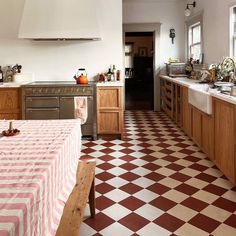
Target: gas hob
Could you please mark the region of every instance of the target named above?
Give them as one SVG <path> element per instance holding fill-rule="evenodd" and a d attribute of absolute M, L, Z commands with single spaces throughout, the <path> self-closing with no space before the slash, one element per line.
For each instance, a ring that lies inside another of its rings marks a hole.
<path fill-rule="evenodd" d="M 90 82 L 87 84 L 77 84 L 76 81 L 37 81 L 24 85 L 24 87 L 41 86 L 90 86 L 95 84 L 95 82 Z"/>

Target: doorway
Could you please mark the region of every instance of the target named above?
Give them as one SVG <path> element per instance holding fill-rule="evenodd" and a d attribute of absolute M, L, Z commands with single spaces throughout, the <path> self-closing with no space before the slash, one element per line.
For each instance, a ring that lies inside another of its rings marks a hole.
<path fill-rule="evenodd" d="M 154 32 L 125 32 L 125 110 L 154 110 L 154 95 L 153 91 L 154 85 L 154 70 L 153 72 L 154 64 Z"/>

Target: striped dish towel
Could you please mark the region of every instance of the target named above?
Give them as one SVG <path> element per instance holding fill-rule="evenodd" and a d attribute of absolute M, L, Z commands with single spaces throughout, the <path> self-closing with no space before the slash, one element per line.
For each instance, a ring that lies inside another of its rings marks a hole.
<path fill-rule="evenodd" d="M 83 96 L 79 97 L 74 97 L 74 118 L 77 119 L 81 119 L 81 124 L 84 124 L 86 122 L 88 114 L 87 107 L 87 97 Z"/>

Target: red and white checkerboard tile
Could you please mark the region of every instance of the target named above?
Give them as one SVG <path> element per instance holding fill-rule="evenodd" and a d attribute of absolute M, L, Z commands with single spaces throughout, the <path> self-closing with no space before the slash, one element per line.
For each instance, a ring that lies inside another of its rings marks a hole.
<path fill-rule="evenodd" d="M 236 188 L 230 183 L 210 160 L 199 149 L 165 114 L 148 111 L 127 111 L 125 117 L 125 141 L 116 140 L 110 141 L 99 140 L 95 141 L 83 141 L 82 158 L 95 158 L 97 163 L 96 174 L 96 190 L 97 214 L 95 219 L 87 218 L 81 226 L 81 236 L 99 235 L 108 236 L 127 236 L 131 235 L 156 236 L 178 235 L 183 236 L 203 236 L 207 235 L 222 236 L 236 236 Z M 87 217 L 90 212 L 86 212 Z"/>

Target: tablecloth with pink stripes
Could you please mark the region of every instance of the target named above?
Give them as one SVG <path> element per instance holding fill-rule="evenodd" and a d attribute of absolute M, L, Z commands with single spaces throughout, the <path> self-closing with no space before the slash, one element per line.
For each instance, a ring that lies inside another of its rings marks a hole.
<path fill-rule="evenodd" d="M 76 181 L 76 172 L 81 145 L 81 126 L 79 120 L 47 120 L 43 121 L 13 121 L 13 128 L 20 129 L 20 135 L 9 137 L 0 136 L 0 236 L 10 235 L 19 236 L 43 236 L 54 235 L 62 213 L 64 205 Z M 8 121 L 0 120 L 0 131 L 8 129 Z"/>

